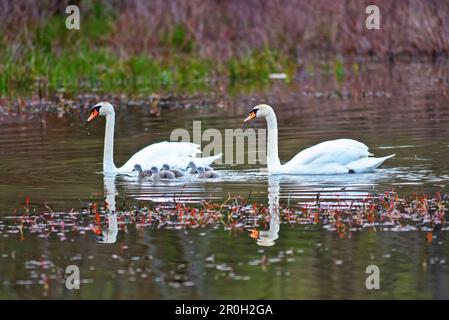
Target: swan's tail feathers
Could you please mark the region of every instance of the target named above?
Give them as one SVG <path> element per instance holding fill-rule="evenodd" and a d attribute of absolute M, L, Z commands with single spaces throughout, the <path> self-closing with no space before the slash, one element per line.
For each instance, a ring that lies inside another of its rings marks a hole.
<path fill-rule="evenodd" d="M 182 152 L 186 153 L 192 157 L 202 153 L 202 152 L 199 145 L 197 144 L 187 142 L 183 143 L 180 142 L 174 147 L 178 148 L 180 147 L 184 149 L 180 152 Z"/>
<path fill-rule="evenodd" d="M 220 154 L 208 157 L 200 158 L 195 158 L 194 161 L 197 166 L 207 166 L 211 164 L 215 161 L 221 158 L 222 156 L 221 152 Z"/>
<path fill-rule="evenodd" d="M 382 158 L 379 159 L 383 159 L 386 160 L 395 156 L 397 154 L 393 154 Z"/>
<path fill-rule="evenodd" d="M 378 167 L 386 160 L 395 156 L 395 154 L 394 154 L 387 156 L 378 158 L 372 157 L 364 157 L 354 161 L 350 163 L 346 166 L 348 169 L 353 171 L 357 173 L 363 173 L 370 172 L 377 168 Z"/>

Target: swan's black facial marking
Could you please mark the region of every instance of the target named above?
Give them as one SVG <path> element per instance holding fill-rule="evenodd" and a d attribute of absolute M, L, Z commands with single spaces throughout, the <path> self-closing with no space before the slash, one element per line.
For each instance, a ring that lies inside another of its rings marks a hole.
<path fill-rule="evenodd" d="M 99 105 L 95 105 L 97 106 L 92 107 L 90 115 L 88 119 L 87 118 L 87 122 L 93 121 L 92 120 L 100 115 L 100 110 L 101 106 Z"/>
<path fill-rule="evenodd" d="M 101 106 L 102 105 L 95 105 L 93 108 L 92 106 L 91 113 L 95 111 L 94 110 L 98 112 L 99 114 Z"/>
<path fill-rule="evenodd" d="M 253 108 L 249 113 L 248 117 L 244 119 L 244 122 L 246 122 L 255 118 L 256 118 L 258 110 L 260 109 L 257 108 Z"/>

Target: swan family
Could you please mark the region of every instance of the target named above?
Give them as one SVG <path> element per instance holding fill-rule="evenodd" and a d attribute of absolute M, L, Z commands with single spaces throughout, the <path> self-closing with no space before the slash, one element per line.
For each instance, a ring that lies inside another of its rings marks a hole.
<path fill-rule="evenodd" d="M 358 141 L 350 139 L 341 139 L 326 141 L 305 149 L 298 153 L 288 162 L 281 164 L 278 154 L 278 129 L 276 116 L 273 108 L 265 104 L 259 104 L 252 109 L 244 122 L 247 122 L 256 118 L 265 118 L 268 130 L 267 153 L 267 168 L 269 174 L 352 174 L 370 172 L 381 165 L 384 161 L 394 156 L 394 154 L 377 158 L 370 153 L 366 145 Z M 185 170 L 190 174 L 197 174 L 197 178 L 218 178 L 219 174 L 209 167 L 214 161 L 221 158 L 223 154 L 207 157 L 195 157 L 202 152 L 197 144 L 185 142 L 170 142 L 166 141 L 152 144 L 135 153 L 123 166 L 117 168 L 113 159 L 115 116 L 114 106 L 107 102 L 101 102 L 92 107 L 88 122 L 100 116 L 104 116 L 106 120 L 103 159 L 103 174 L 129 174 L 137 171 L 139 178 L 164 179 L 171 179 L 182 176 Z"/>
<path fill-rule="evenodd" d="M 149 170 L 152 166 L 161 167 L 164 163 L 174 168 L 184 168 L 193 160 L 198 164 L 204 166 L 208 165 L 216 160 L 221 158 L 222 154 L 209 157 L 199 158 L 193 157 L 197 154 L 202 152 L 197 144 L 184 142 L 170 142 L 166 141 L 153 144 L 146 147 L 136 153 L 122 166 L 117 169 L 113 159 L 114 139 L 115 117 L 114 107 L 109 102 L 102 102 L 97 104 L 91 109 L 91 113 L 87 121 L 91 121 L 99 116 L 104 116 L 106 120 L 103 160 L 103 174 L 131 173 L 134 169 L 135 164 L 139 164 L 143 170 Z"/>

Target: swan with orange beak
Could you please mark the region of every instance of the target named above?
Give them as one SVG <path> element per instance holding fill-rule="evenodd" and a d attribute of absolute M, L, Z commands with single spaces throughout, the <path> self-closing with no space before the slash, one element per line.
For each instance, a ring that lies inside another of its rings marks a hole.
<path fill-rule="evenodd" d="M 222 157 L 222 154 L 201 158 L 194 157 L 201 152 L 199 145 L 186 142 L 170 142 L 166 141 L 152 144 L 142 149 L 136 153 L 121 167 L 117 168 L 114 163 L 113 158 L 115 120 L 115 111 L 113 106 L 107 102 L 100 102 L 91 108 L 90 116 L 88 117 L 87 122 L 90 122 L 102 115 L 106 118 L 106 124 L 104 145 L 103 158 L 103 174 L 110 174 L 127 173 L 131 174 L 134 168 L 135 164 L 140 164 L 143 170 L 149 170 L 152 166 L 160 167 L 164 164 L 169 164 L 169 166 L 174 168 L 185 169 L 191 160 L 200 165 L 209 165 L 214 161 Z"/>
<path fill-rule="evenodd" d="M 368 151 L 368 147 L 362 143 L 352 139 L 339 139 L 322 142 L 306 149 L 298 153 L 287 163 L 281 165 L 278 155 L 278 126 L 275 112 L 271 106 L 265 104 L 261 104 L 256 106 L 250 111 L 248 117 L 244 118 L 244 123 L 256 118 L 263 118 L 266 120 L 268 129 L 267 154 L 267 166 L 269 174 L 337 174 L 360 173 L 370 172 L 381 165 L 384 161 L 394 156 L 395 154 L 383 157 L 376 158 Z"/>

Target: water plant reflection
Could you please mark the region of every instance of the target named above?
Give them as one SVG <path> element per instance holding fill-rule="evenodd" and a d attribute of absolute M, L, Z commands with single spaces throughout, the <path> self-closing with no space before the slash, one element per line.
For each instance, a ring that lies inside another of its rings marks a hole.
<path fill-rule="evenodd" d="M 230 196 L 222 203 L 203 201 L 199 204 L 192 204 L 181 202 L 150 203 L 139 207 L 134 206 L 116 211 L 116 192 L 115 177 L 105 177 L 104 186 L 106 199 L 104 207 L 98 207 L 94 202 L 90 209 L 74 210 L 66 212 L 55 212 L 51 210 L 40 213 L 30 210 L 25 205 L 25 213 L 5 217 L 0 220 L 0 236 L 9 237 L 17 234 L 20 240 L 26 241 L 33 235 L 43 239 L 56 238 L 64 242 L 76 236 L 94 233 L 98 242 L 111 244 L 116 243 L 120 228 L 132 225 L 141 230 L 151 228 L 178 230 L 196 229 L 213 230 L 220 227 L 234 234 L 245 232 L 261 246 L 273 246 L 278 238 L 283 224 L 320 229 L 336 232 L 343 237 L 352 233 L 367 229 L 377 231 L 421 231 L 428 232 L 449 230 L 448 222 L 449 196 L 438 192 L 433 195 L 418 194 L 408 199 L 402 198 L 394 191 L 388 191 L 382 194 L 367 193 L 363 199 L 340 201 L 339 197 L 352 190 L 343 190 L 335 197 L 335 201 L 325 201 L 317 194 L 314 202 L 305 202 L 293 205 L 280 205 L 279 192 L 283 177 L 274 177 L 269 179 L 268 190 L 268 206 L 239 197 Z"/>

